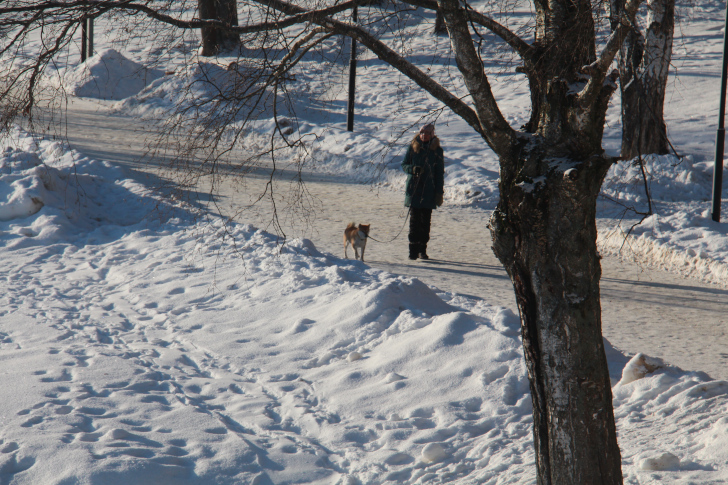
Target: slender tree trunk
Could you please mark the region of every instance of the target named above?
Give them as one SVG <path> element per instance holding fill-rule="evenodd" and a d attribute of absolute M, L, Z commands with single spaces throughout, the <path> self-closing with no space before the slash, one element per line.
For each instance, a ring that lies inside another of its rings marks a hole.
<path fill-rule="evenodd" d="M 215 56 L 222 52 L 230 50 L 236 47 L 240 44 L 240 35 L 217 28 L 206 27 L 201 29 L 201 42 L 202 44 L 201 55 L 206 56 Z M 237 7 L 237 0 L 198 0 L 199 15 L 200 19 L 209 19 L 218 20 L 232 26 L 238 26 Z"/>
<path fill-rule="evenodd" d="M 623 43 L 619 58 L 620 84 L 622 100 L 622 141 L 621 156 L 630 159 L 642 154 L 656 153 L 665 154 L 669 152 L 669 146 L 663 114 L 665 94 L 672 49 L 674 26 L 674 0 L 647 0 L 648 12 L 646 22 L 647 28 L 644 35 L 636 30 L 632 30 Z M 613 27 L 616 14 L 621 11 L 623 0 L 611 0 Z"/>

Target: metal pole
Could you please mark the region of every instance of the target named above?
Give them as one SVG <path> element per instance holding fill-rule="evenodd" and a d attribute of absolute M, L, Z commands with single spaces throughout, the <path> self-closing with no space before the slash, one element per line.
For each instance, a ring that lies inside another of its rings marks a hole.
<path fill-rule="evenodd" d="M 726 6 L 726 18 L 724 34 L 724 40 L 723 59 L 721 77 L 721 86 L 718 129 L 717 131 L 713 185 L 712 204 L 712 219 L 717 222 L 720 222 L 723 171 L 725 136 L 725 116 L 726 94 L 728 67 L 728 3 Z"/>
<path fill-rule="evenodd" d="M 88 23 L 88 19 L 84 18 L 81 22 L 81 34 L 82 38 L 81 43 L 81 61 L 82 63 L 86 61 L 87 49 L 87 41 Z"/>
<path fill-rule="evenodd" d="M 90 17 L 88 21 L 89 22 L 88 29 L 88 57 L 89 57 L 93 56 L 94 44 L 94 18 Z"/>
<path fill-rule="evenodd" d="M 354 113 L 355 103 L 355 88 L 356 66 L 356 40 L 352 38 L 351 41 L 351 52 L 349 70 L 349 94 L 348 99 L 347 122 L 347 131 L 353 132 Z M 354 23 L 357 21 L 357 7 L 355 6 L 352 12 L 352 19 Z"/>

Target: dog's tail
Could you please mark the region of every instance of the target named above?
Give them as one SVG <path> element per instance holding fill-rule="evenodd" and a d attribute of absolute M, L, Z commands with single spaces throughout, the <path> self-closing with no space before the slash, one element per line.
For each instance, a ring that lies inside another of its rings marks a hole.
<path fill-rule="evenodd" d="M 357 226 L 356 225 L 354 222 L 350 222 L 347 226 L 346 229 L 349 229 Z"/>

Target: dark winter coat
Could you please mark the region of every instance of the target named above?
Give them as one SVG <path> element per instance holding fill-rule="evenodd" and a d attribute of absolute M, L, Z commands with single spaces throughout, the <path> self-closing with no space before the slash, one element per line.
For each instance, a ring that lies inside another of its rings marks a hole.
<path fill-rule="evenodd" d="M 434 137 L 426 144 L 422 143 L 418 135 L 413 139 L 411 144 L 408 148 L 401 166 L 404 172 L 408 174 L 406 185 L 405 202 L 405 207 L 436 209 L 437 196 L 444 193 L 444 155 L 438 138 Z M 417 177 L 413 173 L 413 167 L 421 167 L 421 174 Z"/>

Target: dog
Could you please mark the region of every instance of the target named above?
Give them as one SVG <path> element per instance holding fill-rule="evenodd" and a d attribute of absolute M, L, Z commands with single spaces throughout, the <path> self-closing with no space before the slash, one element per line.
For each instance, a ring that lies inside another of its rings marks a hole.
<path fill-rule="evenodd" d="M 355 259 L 359 259 L 363 262 L 364 260 L 364 253 L 370 228 L 370 224 L 359 224 L 357 228 L 356 223 L 352 222 L 347 225 L 347 226 L 344 232 L 344 246 L 345 258 L 348 259 L 347 250 L 347 245 L 351 245 L 355 252 Z M 361 259 L 359 256 L 358 248 L 361 249 Z"/>

